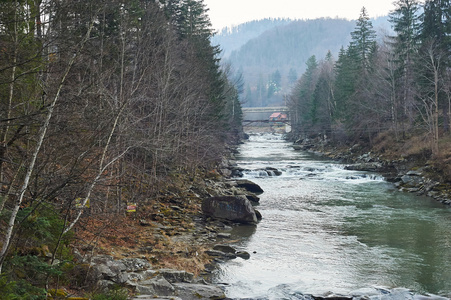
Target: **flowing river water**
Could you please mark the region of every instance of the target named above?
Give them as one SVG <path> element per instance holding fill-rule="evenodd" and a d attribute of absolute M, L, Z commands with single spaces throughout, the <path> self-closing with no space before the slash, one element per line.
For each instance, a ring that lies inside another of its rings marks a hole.
<path fill-rule="evenodd" d="M 257 208 L 264 217 L 257 226 L 240 226 L 232 229 L 232 246 L 251 253 L 251 258 L 247 260 L 239 258 L 221 263 L 215 275 L 215 282 L 224 284 L 227 296 L 234 299 L 303 299 L 304 295 L 324 295 L 330 292 L 343 295 L 364 295 L 379 299 L 385 294 L 388 299 L 407 299 L 413 292 L 424 295 L 440 295 L 447 298 L 451 297 L 451 209 L 429 198 L 400 192 L 377 174 L 345 170 L 344 165 L 307 152 L 296 151 L 281 136 L 269 134 L 254 135 L 239 148 L 238 165 L 245 169 L 244 177 L 260 185 L 264 190 Z M 281 176 L 268 176 L 263 170 L 269 167 L 283 172 Z"/>

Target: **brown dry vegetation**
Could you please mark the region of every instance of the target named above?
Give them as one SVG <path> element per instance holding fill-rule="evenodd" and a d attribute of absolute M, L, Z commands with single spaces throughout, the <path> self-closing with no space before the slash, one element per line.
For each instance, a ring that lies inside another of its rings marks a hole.
<path fill-rule="evenodd" d="M 426 135 L 413 135 L 409 137 L 405 137 L 404 139 L 396 139 L 395 134 L 391 131 L 387 131 L 381 133 L 377 135 L 373 141 L 372 147 L 372 151 L 379 153 L 386 159 L 396 159 L 412 157 L 424 157 L 426 160 L 430 153 L 430 147 L 428 139 Z"/>
<path fill-rule="evenodd" d="M 443 177 L 446 178 L 447 182 L 451 182 L 451 137 L 446 137 L 448 138 L 444 138 L 439 142 L 439 146 L 440 152 L 436 159 L 435 160 L 435 167 L 443 171 Z"/>
<path fill-rule="evenodd" d="M 184 179 L 180 178 L 175 184 L 167 189 L 173 191 L 172 195 L 153 199 L 144 204 L 140 205 L 134 213 L 124 213 L 120 215 L 93 215 L 84 217 L 75 230 L 75 237 L 73 247 L 85 255 L 107 254 L 119 259 L 126 257 L 137 257 L 146 258 L 156 268 L 169 268 L 191 272 L 197 275 L 203 271 L 206 263 L 210 262 L 210 258 L 204 252 L 207 246 L 194 241 L 193 234 L 195 228 L 192 217 L 200 214 L 200 199 L 187 192 L 181 192 Z"/>
<path fill-rule="evenodd" d="M 402 160 L 410 162 L 410 167 L 415 167 L 430 166 L 435 174 L 428 174 L 437 180 L 446 183 L 451 183 L 451 137 L 442 135 L 442 137 L 439 142 L 439 152 L 437 155 L 433 155 L 431 149 L 431 144 L 427 134 L 413 134 L 410 136 L 397 140 L 393 132 L 389 131 L 378 134 L 373 141 L 372 147 L 365 150 L 378 154 L 385 160 Z"/>

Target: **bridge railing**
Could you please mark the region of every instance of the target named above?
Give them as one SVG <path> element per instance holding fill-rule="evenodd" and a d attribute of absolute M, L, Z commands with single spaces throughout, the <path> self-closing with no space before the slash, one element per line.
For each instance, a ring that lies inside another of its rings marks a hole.
<path fill-rule="evenodd" d="M 279 106 L 281 107 L 256 107 L 246 108 L 242 108 L 243 113 L 259 113 L 263 112 L 268 113 L 281 112 L 287 112 L 289 111 L 288 107 L 284 106 Z"/>
<path fill-rule="evenodd" d="M 284 106 L 280 106 L 276 107 L 261 107 L 243 108 L 242 110 L 243 114 L 243 118 L 246 122 L 251 121 L 269 122 L 270 116 L 274 113 L 282 113 L 287 115 L 289 121 L 290 117 L 290 116 L 288 107 Z"/>

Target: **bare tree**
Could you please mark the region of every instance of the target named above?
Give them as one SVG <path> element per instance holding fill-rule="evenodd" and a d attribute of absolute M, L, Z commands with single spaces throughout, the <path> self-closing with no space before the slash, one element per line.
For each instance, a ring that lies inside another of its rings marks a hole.
<path fill-rule="evenodd" d="M 93 22 L 91 22 L 88 28 L 86 35 L 80 43 L 78 50 L 69 61 L 67 65 L 64 73 L 57 88 L 56 92 L 53 96 L 49 106 L 48 107 L 44 122 L 39 131 L 37 138 L 37 142 L 26 168 L 26 171 L 22 185 L 18 193 L 17 199 L 12 210 L 7 227 L 5 236 L 3 240 L 3 245 L 0 254 L 0 273 L 9 247 L 15 226 L 16 217 L 23 200 L 30 181 L 31 176 L 34 170 L 37 158 L 42 146 L 44 139 L 46 136 L 54 110 L 59 98 L 67 77 L 78 55 L 89 38 L 92 30 Z"/>
<path fill-rule="evenodd" d="M 420 81 L 420 85 L 418 98 L 420 99 L 421 103 L 417 108 L 427 127 L 431 143 L 432 154 L 439 155 L 439 94 L 443 92 L 443 79 L 440 75 L 444 66 L 444 56 L 442 52 L 433 40 L 431 40 L 425 45 L 420 57 L 421 61 Z"/>

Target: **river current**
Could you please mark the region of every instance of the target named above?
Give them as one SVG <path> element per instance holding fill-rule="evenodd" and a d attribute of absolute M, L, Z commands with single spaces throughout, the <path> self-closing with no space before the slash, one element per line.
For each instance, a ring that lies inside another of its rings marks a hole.
<path fill-rule="evenodd" d="M 400 192 L 378 174 L 345 170 L 344 165 L 307 152 L 296 151 L 280 135 L 261 134 L 251 135 L 250 140 L 240 147 L 237 164 L 246 170 L 243 177 L 260 185 L 264 190 L 257 208 L 264 218 L 257 226 L 239 226 L 232 229 L 232 244 L 236 249 L 250 252 L 251 258 L 247 260 L 239 258 L 221 263 L 215 275 L 215 282 L 224 284 L 227 297 L 235 299 L 304 299 L 302 295 L 324 295 L 330 292 L 343 295 L 364 295 L 368 296 L 381 294 L 396 295 L 388 298 L 407 299 L 405 295 L 419 294 L 451 297 L 451 209 L 429 198 Z M 266 168 L 275 168 L 283 173 L 279 176 L 267 176 Z M 392 291 L 404 291 L 400 298 Z"/>

